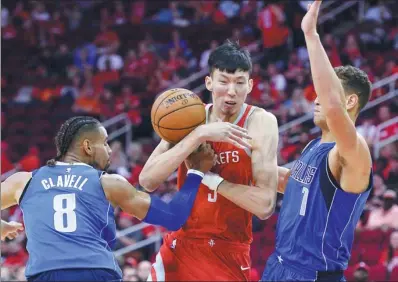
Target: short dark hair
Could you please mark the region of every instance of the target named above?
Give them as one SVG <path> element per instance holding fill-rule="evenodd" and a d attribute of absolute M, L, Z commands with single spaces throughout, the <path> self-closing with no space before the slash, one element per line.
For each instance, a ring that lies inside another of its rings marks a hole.
<path fill-rule="evenodd" d="M 334 69 L 341 82 L 346 95 L 351 94 L 356 94 L 359 99 L 359 105 L 358 112 L 363 109 L 369 100 L 371 95 L 372 85 L 369 79 L 367 74 L 363 71 L 359 69 L 352 66 L 342 66 L 334 68 Z"/>
<path fill-rule="evenodd" d="M 219 69 L 221 71 L 225 71 L 229 73 L 233 73 L 237 70 L 248 71 L 250 74 L 252 70 L 252 63 L 249 52 L 241 47 L 238 42 L 234 42 L 227 39 L 224 43 L 211 52 L 208 62 L 209 72 L 210 70 L 211 75 L 215 69 Z"/>
<path fill-rule="evenodd" d="M 55 139 L 55 143 L 57 151 L 57 156 L 47 162 L 47 166 L 54 166 L 56 162 L 62 160 L 62 159 L 68 151 L 70 146 L 77 136 L 84 132 L 88 132 L 92 130 L 101 126 L 101 123 L 96 119 L 92 117 L 86 116 L 76 116 L 78 117 L 73 117 L 64 122 L 57 133 Z"/>

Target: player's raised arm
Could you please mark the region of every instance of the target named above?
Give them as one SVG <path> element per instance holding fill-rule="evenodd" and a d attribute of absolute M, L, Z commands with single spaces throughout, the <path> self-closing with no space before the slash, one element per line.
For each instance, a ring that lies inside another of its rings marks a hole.
<path fill-rule="evenodd" d="M 156 148 L 146 163 L 139 177 L 140 184 L 148 191 L 153 191 L 170 176 L 187 157 L 205 141 L 224 142 L 228 142 L 241 147 L 249 148 L 251 146 L 241 138 L 250 138 L 247 134 L 247 130 L 227 122 L 218 122 L 199 126 L 181 141 L 171 148 L 170 144 L 163 140 L 160 143 Z"/>
<path fill-rule="evenodd" d="M 17 172 L 9 177 L 3 182 L 1 184 L 1 210 L 5 209 L 12 206 L 19 204 L 19 199 L 22 193 L 25 186 L 32 177 L 32 173 L 28 172 Z"/>
<path fill-rule="evenodd" d="M 278 127 L 276 117 L 262 109 L 257 109 L 250 118 L 248 129 L 249 136 L 252 136 L 252 170 L 254 181 L 254 186 L 240 185 L 223 180 L 220 176 L 212 174 L 207 174 L 202 182 L 212 190 L 216 190 L 222 195 L 242 208 L 254 214 L 261 219 L 265 219 L 272 215 L 275 205 L 278 182 L 277 150 L 278 140 Z"/>
<path fill-rule="evenodd" d="M 302 29 L 304 33 L 310 60 L 311 69 L 314 85 L 318 98 L 319 103 L 326 118 L 327 125 L 331 133 L 335 138 L 339 157 L 343 158 L 344 165 L 354 168 L 356 172 L 362 175 L 367 179 L 371 165 L 371 159 L 368 147 L 365 141 L 360 137 L 356 131 L 355 124 L 348 114 L 348 110 L 359 104 L 358 99 L 360 93 L 356 93 L 353 90 L 351 94 L 346 92 L 351 90 L 344 86 L 332 66 L 323 47 L 316 29 L 318 15 L 320 6 L 322 1 L 314 1 L 310 7 L 302 22 Z M 358 185 L 361 191 L 349 191 L 352 192 L 362 192 L 367 185 Z"/>
<path fill-rule="evenodd" d="M 213 166 L 214 160 L 214 153 L 210 146 L 208 145 L 202 147 L 201 158 L 193 165 L 193 169 L 188 171 L 186 180 L 180 190 L 174 195 L 172 200 L 168 203 L 162 201 L 159 197 L 136 190 L 126 179 L 119 175 L 113 174 L 106 174 L 101 177 L 101 181 L 108 200 L 115 206 L 120 206 L 122 210 L 130 214 L 147 223 L 164 226 L 170 230 L 178 230 L 185 222 L 188 218 L 195 200 L 198 190 L 204 174 Z"/>

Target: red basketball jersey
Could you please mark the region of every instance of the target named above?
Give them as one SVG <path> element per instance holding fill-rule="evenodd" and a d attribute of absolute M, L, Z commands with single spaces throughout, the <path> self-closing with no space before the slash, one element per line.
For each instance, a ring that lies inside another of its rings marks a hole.
<path fill-rule="evenodd" d="M 190 217 L 182 228 L 172 234 L 178 237 L 184 236 L 198 238 L 204 238 L 223 239 L 241 243 L 249 244 L 252 240 L 252 214 L 220 195 L 211 190 L 206 186 L 201 183 Z M 237 184 L 250 185 L 252 181 L 251 151 L 242 149 L 228 143 L 222 142 L 211 142 L 211 146 L 217 155 L 217 164 L 213 167 L 211 171 L 218 174 L 229 182 Z M 247 129 L 247 119 L 256 107 L 244 104 L 234 124 Z M 187 170 L 185 163 L 179 167 L 178 174 L 178 187 L 180 188 L 184 182 Z M 206 106 L 206 123 L 209 119 L 209 111 L 212 105 L 211 103 Z"/>

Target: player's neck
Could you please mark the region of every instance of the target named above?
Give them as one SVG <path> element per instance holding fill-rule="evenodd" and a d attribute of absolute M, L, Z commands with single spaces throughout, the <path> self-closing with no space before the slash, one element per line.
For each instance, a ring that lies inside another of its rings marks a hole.
<path fill-rule="evenodd" d="M 221 119 L 221 121 L 226 122 L 234 123 L 238 117 L 240 112 L 240 111 L 232 115 L 226 115 L 221 112 L 222 111 L 217 111 L 217 110 L 214 106 L 209 109 L 209 122 L 214 122 L 218 120 L 216 119 Z"/>
<path fill-rule="evenodd" d="M 328 143 L 335 142 L 335 138 L 331 133 L 329 130 L 322 130 L 321 141 L 321 143 Z"/>
<path fill-rule="evenodd" d="M 83 162 L 76 154 L 72 153 L 68 153 L 63 159 L 62 161 L 66 163 L 81 163 Z"/>

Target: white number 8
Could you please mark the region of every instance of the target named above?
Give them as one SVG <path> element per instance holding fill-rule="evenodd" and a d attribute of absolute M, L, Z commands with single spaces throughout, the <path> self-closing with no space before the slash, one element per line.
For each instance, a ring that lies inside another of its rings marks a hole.
<path fill-rule="evenodd" d="M 64 194 L 56 195 L 53 200 L 53 207 L 55 211 L 54 216 L 54 227 L 56 231 L 63 232 L 72 232 L 76 231 L 77 226 L 76 221 L 76 214 L 74 211 L 76 207 L 76 202 L 75 193 L 70 194 Z M 66 226 L 64 226 L 64 215 L 66 215 Z M 63 207 L 63 203 L 64 199 L 66 202 L 65 208 Z"/>

